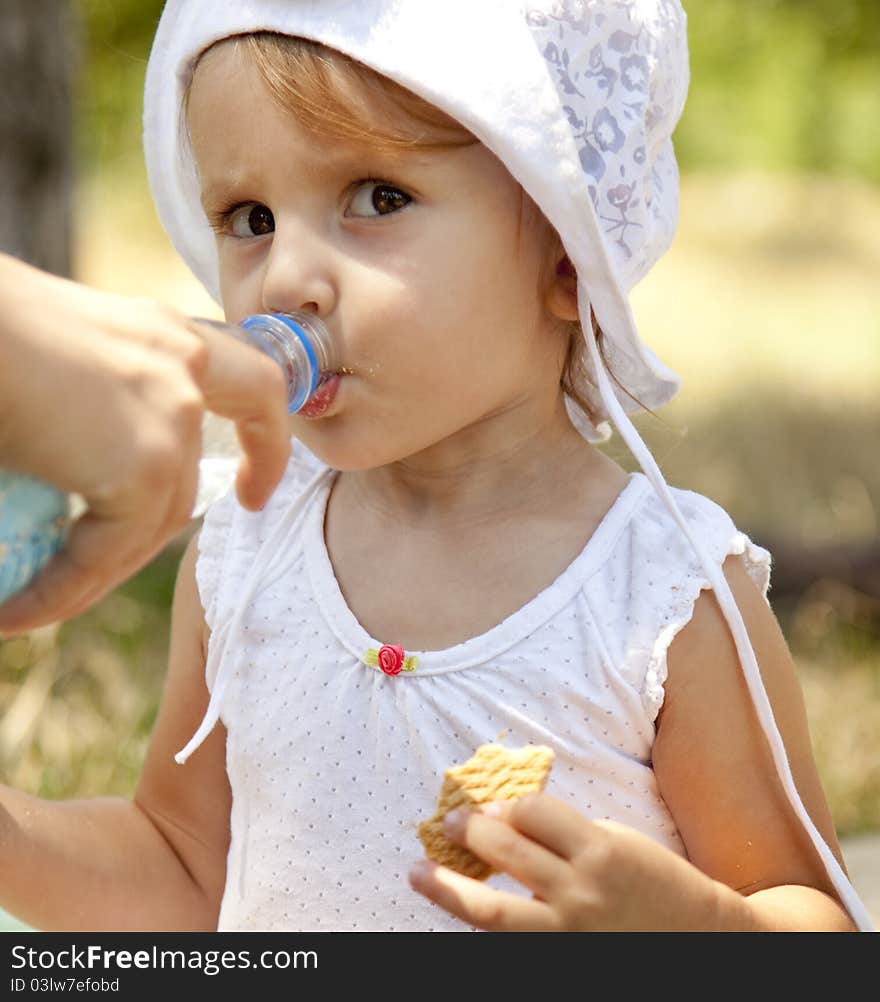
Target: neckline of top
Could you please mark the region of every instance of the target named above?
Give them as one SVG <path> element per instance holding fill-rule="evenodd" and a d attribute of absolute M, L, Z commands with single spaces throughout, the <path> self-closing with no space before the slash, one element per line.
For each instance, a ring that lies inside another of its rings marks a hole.
<path fill-rule="evenodd" d="M 628 476 L 627 483 L 615 499 L 582 549 L 554 581 L 499 623 L 483 633 L 441 650 L 407 650 L 405 655 L 417 658 L 417 670 L 398 677 L 415 678 L 457 670 L 484 663 L 508 649 L 554 616 L 604 563 L 650 485 L 648 478 L 636 470 Z M 318 487 L 305 515 L 303 526 L 303 545 L 308 573 L 313 593 L 326 623 L 343 646 L 359 660 L 363 661 L 367 651 L 395 643 L 394 638 L 379 639 L 372 637 L 355 616 L 344 598 L 331 562 L 324 535 L 325 514 L 335 474 Z"/>

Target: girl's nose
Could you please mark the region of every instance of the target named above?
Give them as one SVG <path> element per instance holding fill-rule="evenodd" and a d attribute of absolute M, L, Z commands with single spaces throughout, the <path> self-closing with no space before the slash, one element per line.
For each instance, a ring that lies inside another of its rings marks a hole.
<path fill-rule="evenodd" d="M 262 305 L 265 312 L 290 312 L 296 310 L 308 310 L 324 317 L 333 311 L 336 301 L 336 288 L 332 269 L 331 254 L 318 240 L 305 234 L 298 237 L 279 235 L 277 229 L 265 265 L 262 286 Z"/>

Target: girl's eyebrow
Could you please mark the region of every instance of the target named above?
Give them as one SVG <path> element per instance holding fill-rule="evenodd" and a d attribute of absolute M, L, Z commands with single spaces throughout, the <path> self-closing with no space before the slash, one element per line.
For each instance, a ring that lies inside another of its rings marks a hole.
<path fill-rule="evenodd" d="M 316 156 L 302 171 L 305 176 L 318 173 L 331 182 L 345 175 L 362 173 L 367 166 L 373 174 L 387 170 L 392 173 L 404 170 L 428 170 L 442 166 L 454 149 L 427 149 L 391 151 L 377 151 L 364 147 L 349 147 L 335 152 L 329 151 Z M 236 169 L 227 167 L 218 177 L 204 180 L 201 186 L 201 201 L 204 208 L 226 199 L 227 192 L 244 190 L 256 184 L 255 172 L 248 168 Z"/>
<path fill-rule="evenodd" d="M 250 186 L 252 176 L 245 172 L 227 172 L 222 175 L 207 181 L 201 178 L 200 191 L 200 200 L 204 209 L 226 200 L 228 192 L 243 190 Z"/>
<path fill-rule="evenodd" d="M 429 169 L 443 163 L 443 154 L 451 151 L 418 147 L 410 149 L 404 148 L 397 150 L 376 150 L 367 146 L 347 146 L 336 151 L 322 152 L 315 160 L 316 167 L 323 172 L 343 173 L 362 170 L 365 163 L 377 170 Z"/>

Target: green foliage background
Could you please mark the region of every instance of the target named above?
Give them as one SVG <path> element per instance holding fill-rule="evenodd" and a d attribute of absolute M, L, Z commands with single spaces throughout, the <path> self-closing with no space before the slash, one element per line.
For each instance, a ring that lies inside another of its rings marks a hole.
<path fill-rule="evenodd" d="M 880 183 L 880 3 L 876 0 L 683 0 L 689 19 L 692 78 L 690 97 L 676 139 L 682 169 L 732 169 L 749 165 L 770 169 L 851 174 Z M 151 39 L 163 7 L 162 0 L 70 0 L 81 21 L 81 69 L 77 102 L 81 162 L 86 169 L 111 163 L 139 146 L 141 84 Z"/>

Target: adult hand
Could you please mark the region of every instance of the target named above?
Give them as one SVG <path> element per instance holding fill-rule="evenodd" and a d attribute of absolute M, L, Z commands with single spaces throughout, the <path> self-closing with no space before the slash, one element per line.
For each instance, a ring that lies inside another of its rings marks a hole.
<path fill-rule="evenodd" d="M 410 886 L 468 924 L 491 931 L 644 931 L 712 928 L 717 923 L 720 886 L 679 856 L 640 832 L 613 821 L 590 821 L 563 801 L 545 794 L 530 794 L 517 801 L 495 802 L 475 811 L 456 811 L 446 817 L 445 833 L 499 870 L 508 873 L 533 893 L 533 898 L 504 892 L 431 862 L 422 860 L 410 872 Z"/>
<path fill-rule="evenodd" d="M 235 485 L 241 505 L 255 511 L 264 505 L 282 476 L 289 457 L 290 443 L 283 378 L 278 366 L 256 350 L 207 325 L 200 325 L 157 303 L 104 293 L 39 271 L 5 255 L 0 257 L 0 467 L 29 474 L 84 497 L 89 510 L 75 523 L 63 552 L 54 558 L 27 589 L 0 607 L 0 634 L 9 635 L 79 614 L 139 569 L 189 523 L 197 487 L 203 410 L 208 409 L 235 421 L 244 456 Z"/>

